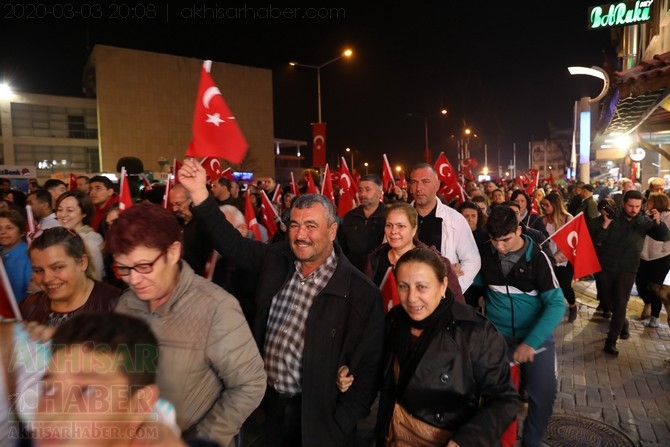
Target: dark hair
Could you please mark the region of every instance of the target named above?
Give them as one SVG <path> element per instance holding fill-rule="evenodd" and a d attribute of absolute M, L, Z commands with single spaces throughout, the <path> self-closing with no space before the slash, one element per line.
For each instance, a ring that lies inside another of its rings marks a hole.
<path fill-rule="evenodd" d="M 43 230 L 41 234 L 31 242 L 30 246 L 28 251 L 39 250 L 44 250 L 55 245 L 62 245 L 67 255 L 72 258 L 78 261 L 86 254 L 85 244 L 82 238 L 74 231 L 69 230 L 63 227 L 54 227 Z"/>
<path fill-rule="evenodd" d="M 503 205 L 493 208 L 487 220 L 486 229 L 492 239 L 500 238 L 516 231 L 519 226 L 518 216 L 515 211 L 508 206 L 501 206 Z"/>
<path fill-rule="evenodd" d="M 21 235 L 25 235 L 26 233 L 27 222 L 25 217 L 18 211 L 13 209 L 7 210 L 0 210 L 0 218 L 5 218 L 9 220 L 13 225 L 17 226 Z"/>
<path fill-rule="evenodd" d="M 516 189 L 512 194 L 510 198 L 511 201 L 515 201 L 515 199 L 519 196 L 523 196 L 526 200 L 526 211 L 529 212 L 531 208 L 533 199 L 522 189 Z"/>
<path fill-rule="evenodd" d="M 6 195 L 11 194 L 12 194 L 13 198 L 13 202 L 14 206 L 22 209 L 25 208 L 26 204 L 27 198 L 26 194 L 22 191 L 20 190 L 12 189 L 6 193 Z"/>
<path fill-rule="evenodd" d="M 333 203 L 326 197 L 320 194 L 303 194 L 294 199 L 291 206 L 291 210 L 298 209 L 311 208 L 314 204 L 319 203 L 325 208 L 326 212 L 327 222 L 329 226 L 333 223 L 337 222 L 337 214 Z"/>
<path fill-rule="evenodd" d="M 636 200 L 643 200 L 643 196 L 641 192 L 637 190 L 630 190 L 625 192 L 622 199 L 622 203 L 624 203 L 631 199 Z"/>
<path fill-rule="evenodd" d="M 115 191 L 115 185 L 113 181 L 107 177 L 102 175 L 95 175 L 89 179 L 89 185 L 94 182 L 103 183 L 107 189 L 114 189 Z"/>
<path fill-rule="evenodd" d="M 63 186 L 67 188 L 67 186 L 62 180 L 56 179 L 50 178 L 52 179 L 47 179 L 44 183 L 43 188 L 48 191 L 49 190 L 55 187 L 59 186 Z"/>
<path fill-rule="evenodd" d="M 50 193 L 45 189 L 36 189 L 38 190 L 31 191 L 29 195 L 27 196 L 29 196 L 33 195 L 34 197 L 35 202 L 40 203 L 45 203 L 49 205 L 49 208 L 51 208 L 52 202 L 52 198 Z"/>
<path fill-rule="evenodd" d="M 77 201 L 78 205 L 81 210 L 83 216 L 82 219 L 82 224 L 90 226 L 95 212 L 95 208 L 90 198 L 87 194 L 82 192 L 78 190 L 72 190 L 66 191 L 60 195 L 56 202 L 56 208 L 57 210 L 63 200 L 69 197 L 73 197 Z"/>
<path fill-rule="evenodd" d="M 367 181 L 375 183 L 379 188 L 382 188 L 383 186 L 381 178 L 378 175 L 374 174 L 366 174 L 360 178 L 359 183 L 362 181 Z"/>
<path fill-rule="evenodd" d="M 141 203 L 123 211 L 115 222 L 110 228 L 106 241 L 106 250 L 112 254 L 128 254 L 140 245 L 165 251 L 175 242 L 182 242 L 182 236 L 181 227 L 176 217 L 160 205 L 147 203 Z"/>
<path fill-rule="evenodd" d="M 75 178 L 80 179 L 86 180 L 84 181 L 88 184 L 90 182 L 90 178 L 88 176 L 82 175 L 80 175 Z"/>
<path fill-rule="evenodd" d="M 447 272 L 445 262 L 437 252 L 428 248 L 422 247 L 416 247 L 404 253 L 398 260 L 395 267 L 397 272 L 401 266 L 408 263 L 423 263 L 428 265 L 433 271 L 439 281 L 443 281 L 446 276 L 447 278 Z"/>
<path fill-rule="evenodd" d="M 104 354 L 111 354 L 118 362 L 121 371 L 126 374 L 132 392 L 144 386 L 155 384 L 159 357 L 158 342 L 148 323 L 136 317 L 112 312 L 83 312 L 64 321 L 56 330 L 52 339 L 51 349 L 52 353 L 76 345 L 81 345 L 87 349 L 91 349 Z"/>
<path fill-rule="evenodd" d="M 465 201 L 458 206 L 457 211 L 462 214 L 463 209 L 471 209 L 476 211 L 477 215 L 477 225 L 475 225 L 479 228 L 483 228 L 485 220 L 484 214 L 481 209 L 477 204 L 472 201 Z"/>
<path fill-rule="evenodd" d="M 218 182 L 220 186 L 225 186 L 230 192 L 231 187 L 231 183 L 229 179 L 225 177 L 219 177 L 219 178 L 215 180 Z"/>

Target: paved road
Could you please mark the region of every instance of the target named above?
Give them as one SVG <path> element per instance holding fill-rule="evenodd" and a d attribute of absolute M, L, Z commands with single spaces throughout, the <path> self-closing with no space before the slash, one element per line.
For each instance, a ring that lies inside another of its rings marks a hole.
<path fill-rule="evenodd" d="M 670 364 L 663 361 L 670 356 L 670 333 L 665 312 L 661 314 L 661 326 L 657 329 L 644 328 L 644 321 L 638 320 L 644 303 L 639 298 L 632 296 L 628 308 L 631 339 L 618 341 L 619 357 L 613 357 L 602 352 L 609 320 L 594 315 L 598 303 L 595 299 L 595 286 L 593 281 L 580 281 L 573 284 L 580 307 L 578 319 L 572 324 L 567 323 L 567 317 L 555 332 L 559 370 L 559 390 L 554 409 L 554 415 L 577 415 L 600 421 L 622 432 L 633 441 L 634 445 L 645 447 L 660 446 L 670 446 Z"/>

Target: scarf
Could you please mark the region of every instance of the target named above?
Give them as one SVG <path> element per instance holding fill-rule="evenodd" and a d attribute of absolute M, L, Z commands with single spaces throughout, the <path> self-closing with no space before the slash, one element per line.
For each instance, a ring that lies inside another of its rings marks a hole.
<path fill-rule="evenodd" d="M 391 335 L 391 345 L 399 364 L 399 373 L 396 390 L 396 401 L 400 400 L 420 361 L 435 337 L 441 329 L 453 323 L 452 308 L 454 300 L 453 294 L 447 289 L 446 294 L 432 314 L 421 321 L 413 321 L 400 305 L 395 329 Z M 411 328 L 423 330 L 416 345 L 412 349 L 411 340 Z"/>

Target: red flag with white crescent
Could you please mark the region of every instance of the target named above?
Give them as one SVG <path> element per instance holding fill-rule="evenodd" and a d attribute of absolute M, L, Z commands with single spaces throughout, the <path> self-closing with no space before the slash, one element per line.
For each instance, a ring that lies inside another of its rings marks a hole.
<path fill-rule="evenodd" d="M 283 207 L 283 190 L 281 186 L 282 185 L 277 184 L 274 191 L 273 196 L 271 199 L 272 202 L 279 204 L 282 209 Z"/>
<path fill-rule="evenodd" d="M 322 182 L 321 195 L 323 195 L 329 199 L 335 206 L 335 200 L 333 186 L 332 184 L 331 175 L 328 163 L 326 163 L 323 180 Z"/>
<path fill-rule="evenodd" d="M 581 212 L 549 237 L 566 257 L 573 267 L 574 271 L 574 279 L 581 278 L 600 271 L 601 269 L 588 228 L 583 212 Z"/>
<path fill-rule="evenodd" d="M 400 303 L 399 297 L 397 289 L 397 283 L 393 267 L 389 267 L 380 285 L 380 289 L 382 293 L 384 310 L 385 313 L 388 313 L 392 308 Z"/>
<path fill-rule="evenodd" d="M 349 170 L 344 157 L 341 157 L 341 160 L 339 174 L 339 185 L 341 190 L 346 190 L 352 193 L 353 196 L 355 197 L 357 190 L 357 184 L 353 176 Z"/>
<path fill-rule="evenodd" d="M 456 198 L 461 202 L 465 200 L 465 195 L 462 187 L 458 181 L 455 170 L 449 162 L 444 152 L 441 152 L 436 161 L 434 168 L 441 183 L 440 192 L 445 200 L 449 201 Z"/>
<path fill-rule="evenodd" d="M 400 176 L 397 186 L 403 189 L 407 189 L 407 182 L 404 173 L 401 173 Z"/>
<path fill-rule="evenodd" d="M 528 172 L 529 182 L 527 186 L 526 187 L 526 191 L 528 195 L 532 196 L 534 192 L 538 185 L 539 179 L 539 171 L 536 169 L 529 169 Z"/>
<path fill-rule="evenodd" d="M 383 155 L 383 161 L 382 184 L 383 192 L 387 193 L 392 191 L 395 184 L 394 176 L 387 157 L 385 153 Z"/>
<path fill-rule="evenodd" d="M 257 241 L 262 241 L 262 238 L 258 224 L 255 212 L 250 198 L 250 194 L 246 194 L 245 214 L 244 213 L 247 226 L 249 230 L 253 232 L 254 236 Z"/>
<path fill-rule="evenodd" d="M 279 231 L 276 222 L 279 218 L 274 207 L 268 197 L 265 191 L 261 189 L 261 213 L 263 224 L 266 228 L 268 232 L 268 239 L 272 239 L 275 234 Z"/>
<path fill-rule="evenodd" d="M 193 123 L 193 138 L 186 152 L 186 156 L 193 157 L 204 157 L 209 156 L 226 159 L 234 163 L 241 163 L 247 152 L 248 144 L 241 130 L 235 117 L 230 110 L 219 89 L 215 84 L 210 74 L 211 60 L 203 61 L 200 83 L 196 99 Z"/>
<path fill-rule="evenodd" d="M 325 166 L 326 162 L 326 123 L 312 123 L 313 131 L 313 160 L 312 165 L 316 167 L 321 167 Z"/>
<path fill-rule="evenodd" d="M 211 183 L 213 181 L 221 177 L 223 172 L 221 164 L 220 159 L 215 157 L 206 157 L 201 160 L 201 164 L 204 168 L 206 172 L 207 182 Z"/>
<path fill-rule="evenodd" d="M 132 199 L 130 191 L 130 187 L 128 183 L 128 176 L 125 167 L 122 167 L 121 172 L 120 178 L 119 193 L 119 213 L 129 208 L 133 205 Z"/>

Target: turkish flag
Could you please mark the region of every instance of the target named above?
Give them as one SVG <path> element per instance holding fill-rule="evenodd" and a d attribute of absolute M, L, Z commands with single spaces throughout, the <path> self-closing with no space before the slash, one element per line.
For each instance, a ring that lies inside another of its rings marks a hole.
<path fill-rule="evenodd" d="M 333 187 L 331 177 L 331 175 L 328 163 L 327 162 L 322 183 L 321 194 L 328 198 L 335 206 L 335 200 Z"/>
<path fill-rule="evenodd" d="M 576 279 L 584 277 L 600 271 L 601 269 L 588 228 L 583 212 L 581 212 L 570 221 L 555 232 L 550 237 L 572 265 L 574 269 L 574 278 Z"/>
<path fill-rule="evenodd" d="M 174 174 L 168 174 L 168 179 L 165 186 L 165 190 L 164 192 L 162 205 L 164 209 L 168 209 L 169 211 L 169 194 L 172 184 L 173 186 L 173 182 L 172 178 L 175 178 Z"/>
<path fill-rule="evenodd" d="M 294 177 L 294 175 L 292 171 L 290 173 L 290 178 L 291 178 L 290 182 L 291 190 L 292 194 L 296 197 L 300 195 L 300 191 Z"/>
<path fill-rule="evenodd" d="M 71 173 L 69 175 L 69 190 L 76 190 L 77 188 L 77 178 L 75 174 Z"/>
<path fill-rule="evenodd" d="M 443 152 L 441 152 L 436 161 L 434 168 L 441 183 L 440 192 L 447 201 L 457 198 L 459 199 L 459 203 L 465 200 L 464 193 L 462 188 L 458 181 L 456 173 L 452 166 Z"/>
<path fill-rule="evenodd" d="M 182 166 L 182 163 L 180 162 L 175 158 L 173 160 L 172 180 L 172 184 L 174 185 L 179 183 L 178 177 L 177 175 Z"/>
<path fill-rule="evenodd" d="M 313 131 L 313 161 L 312 165 L 316 167 L 323 167 L 326 163 L 326 123 L 312 123 Z"/>
<path fill-rule="evenodd" d="M 310 172 L 308 171 L 307 170 L 305 177 L 305 179 L 307 183 L 307 191 L 305 191 L 309 194 L 318 194 L 318 192 L 312 176 Z"/>
<path fill-rule="evenodd" d="M 128 183 L 128 176 L 125 167 L 122 167 L 121 172 L 120 178 L 119 193 L 119 213 L 131 207 L 132 207 L 133 203 L 130 191 L 130 187 Z"/>
<path fill-rule="evenodd" d="M 201 160 L 201 164 L 205 169 L 208 182 L 211 182 L 221 177 L 223 172 L 221 164 L 220 159 L 215 157 L 206 157 Z"/>
<path fill-rule="evenodd" d="M 262 237 L 260 231 L 253 206 L 250 198 L 250 194 L 246 194 L 245 214 L 245 220 L 249 230 L 253 232 L 254 236 L 257 241 L 262 241 Z"/>
<path fill-rule="evenodd" d="M 281 186 L 282 185 L 277 184 L 275 190 L 271 199 L 271 201 L 280 205 L 280 208 L 283 208 L 283 190 Z"/>
<path fill-rule="evenodd" d="M 220 177 L 222 177 L 226 178 L 232 182 L 235 181 L 232 169 L 229 167 L 226 168 L 226 169 L 221 172 Z"/>
<path fill-rule="evenodd" d="M 397 184 L 397 186 L 403 189 L 407 189 L 407 182 L 404 174 L 403 172 L 400 176 L 400 178 Z"/>
<path fill-rule="evenodd" d="M 268 197 L 265 191 L 261 189 L 261 213 L 263 224 L 266 228 L 268 232 L 268 239 L 271 240 L 274 235 L 279 231 L 276 222 L 279 218 L 274 207 Z"/>
<path fill-rule="evenodd" d="M 400 304 L 399 296 L 397 290 L 397 283 L 393 267 L 389 267 L 380 285 L 380 289 L 382 294 L 383 300 L 384 312 L 387 313 L 395 306 Z"/>
<path fill-rule="evenodd" d="M 0 316 L 4 318 L 13 319 L 20 321 L 22 321 L 22 317 L 10 282 L 4 266 L 4 262 L 0 257 Z"/>
<path fill-rule="evenodd" d="M 395 184 L 393 173 L 388 160 L 386 154 L 383 154 L 383 161 L 382 184 L 382 188 L 384 192 L 391 192 Z"/>
<path fill-rule="evenodd" d="M 211 60 L 203 61 L 200 83 L 196 101 L 193 123 L 193 138 L 186 152 L 186 156 L 193 157 L 202 157 L 211 156 L 228 160 L 234 163 L 240 163 L 246 155 L 248 144 L 241 131 L 235 117 L 230 110 L 210 74 Z"/>
<path fill-rule="evenodd" d="M 474 180 L 474 176 L 471 169 L 475 169 L 478 165 L 478 163 L 476 159 L 472 157 L 461 160 L 460 166 L 461 164 L 461 170 L 465 179 L 470 180 Z"/>
<path fill-rule="evenodd" d="M 338 216 L 343 217 L 350 211 L 356 207 L 356 201 L 357 195 L 356 186 L 353 178 L 346 165 L 346 162 L 343 157 L 340 164 L 340 167 L 338 183 L 340 187 L 340 195 L 338 203 L 338 208 L 337 210 Z"/>

